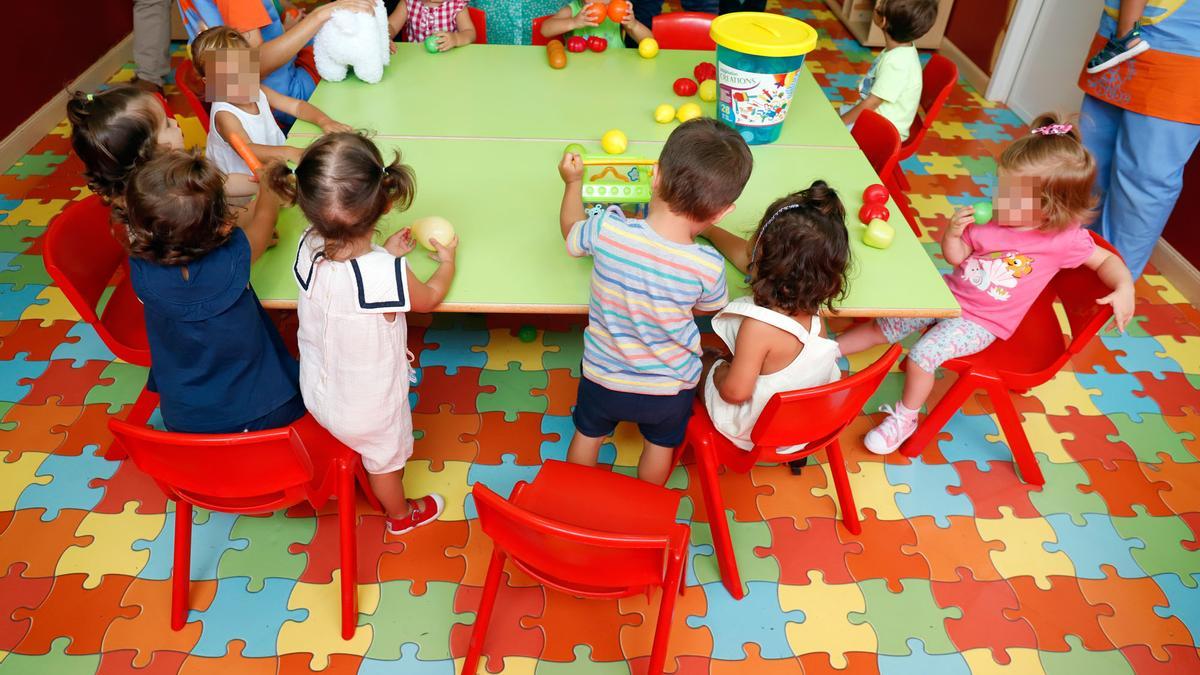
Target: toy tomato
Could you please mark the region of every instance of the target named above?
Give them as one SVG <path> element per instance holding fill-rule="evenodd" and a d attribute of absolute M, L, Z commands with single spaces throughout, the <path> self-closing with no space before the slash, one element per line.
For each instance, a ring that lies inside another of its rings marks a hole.
<path fill-rule="evenodd" d="M 673 88 L 675 93 L 680 96 L 690 96 L 695 94 L 698 90 L 698 86 L 696 82 L 689 78 L 679 78 L 674 83 Z"/>
<path fill-rule="evenodd" d="M 607 16 L 616 23 L 620 23 L 625 20 L 629 12 L 629 3 L 625 0 L 611 0 L 608 5 Z"/>
<path fill-rule="evenodd" d="M 717 72 L 715 65 L 709 62 L 702 62 L 694 68 L 693 72 L 696 82 L 702 82 L 716 78 Z"/>
<path fill-rule="evenodd" d="M 880 184 L 871 184 L 863 191 L 863 201 L 867 204 L 884 204 L 888 199 L 890 194 L 887 188 Z"/>
<path fill-rule="evenodd" d="M 862 223 L 866 224 L 873 220 L 879 220 L 886 221 L 890 217 L 890 213 L 886 207 L 881 203 L 868 203 L 863 205 L 859 212 L 859 218 Z"/>
<path fill-rule="evenodd" d="M 587 48 L 592 51 L 597 53 L 605 51 L 608 45 L 608 39 L 597 36 L 592 36 L 587 39 Z"/>
<path fill-rule="evenodd" d="M 594 23 L 598 24 L 603 21 L 607 13 L 607 9 L 603 3 L 593 2 L 585 6 L 581 13 Z"/>
<path fill-rule="evenodd" d="M 586 51 L 587 47 L 587 41 L 585 38 L 578 36 L 573 36 L 567 39 L 566 47 L 567 51 L 574 53 L 578 53 Z"/>

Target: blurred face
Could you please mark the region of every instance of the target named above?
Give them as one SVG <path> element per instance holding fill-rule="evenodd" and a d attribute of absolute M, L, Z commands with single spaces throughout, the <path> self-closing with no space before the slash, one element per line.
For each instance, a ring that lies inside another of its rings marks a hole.
<path fill-rule="evenodd" d="M 257 51 L 253 49 L 221 49 L 204 54 L 206 97 L 209 101 L 239 104 L 249 104 L 257 101 L 260 89 L 259 68 L 259 59 Z"/>
<path fill-rule="evenodd" d="M 993 204 L 997 224 L 1004 227 L 1033 228 L 1040 227 L 1043 223 L 1041 191 L 1040 179 L 1035 176 L 1025 175 L 1000 169 Z"/>
<path fill-rule="evenodd" d="M 159 121 L 159 126 L 156 138 L 157 144 L 161 147 L 174 150 L 180 150 L 184 149 L 184 141 L 182 132 L 179 123 L 172 117 L 168 117 L 157 101 L 153 101 L 153 108 Z"/>

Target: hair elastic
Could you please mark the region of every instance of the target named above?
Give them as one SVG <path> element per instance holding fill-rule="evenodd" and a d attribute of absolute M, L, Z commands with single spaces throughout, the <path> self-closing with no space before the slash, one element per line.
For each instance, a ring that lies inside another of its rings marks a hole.
<path fill-rule="evenodd" d="M 88 93 L 85 95 L 88 102 L 92 102 L 94 97 L 93 93 Z"/>
<path fill-rule="evenodd" d="M 1054 135 L 1066 135 L 1073 129 L 1073 125 L 1069 123 L 1063 124 L 1052 124 L 1033 129 L 1032 134 L 1047 136 Z"/>

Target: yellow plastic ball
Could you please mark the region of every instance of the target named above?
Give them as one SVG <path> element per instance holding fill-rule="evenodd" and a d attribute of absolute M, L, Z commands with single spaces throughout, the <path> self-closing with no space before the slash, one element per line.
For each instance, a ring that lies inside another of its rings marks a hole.
<path fill-rule="evenodd" d="M 655 121 L 661 124 L 666 124 L 672 122 L 676 116 L 676 111 L 675 107 L 669 104 L 661 104 L 655 109 L 654 114 Z"/>
<path fill-rule="evenodd" d="M 645 59 L 651 59 L 657 56 L 659 52 L 659 43 L 653 38 L 644 38 L 638 45 L 638 52 L 641 57 Z"/>
<path fill-rule="evenodd" d="M 716 80 L 709 79 L 701 82 L 698 88 L 698 93 L 701 100 L 708 102 L 716 101 L 717 95 L 717 84 Z"/>
<path fill-rule="evenodd" d="M 430 240 L 434 240 L 443 245 L 448 243 L 455 237 L 453 225 L 447 220 L 439 216 L 429 216 L 413 221 L 411 228 L 414 239 L 426 249 L 435 250 Z"/>
<path fill-rule="evenodd" d="M 679 106 L 677 113 L 677 119 L 681 122 L 686 122 L 692 119 L 698 118 L 703 115 L 701 108 L 697 103 L 689 102 Z"/>
<path fill-rule="evenodd" d="M 621 131 L 617 129 L 613 129 L 606 132 L 601 139 L 601 146 L 604 151 L 609 154 L 623 154 L 628 146 L 628 140 L 625 134 Z"/>

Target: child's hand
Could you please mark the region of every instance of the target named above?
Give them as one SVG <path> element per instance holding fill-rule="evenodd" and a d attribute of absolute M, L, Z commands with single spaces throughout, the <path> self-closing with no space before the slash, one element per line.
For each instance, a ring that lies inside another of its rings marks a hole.
<path fill-rule="evenodd" d="M 405 228 L 392 234 L 384 242 L 383 247 L 392 255 L 396 257 L 402 257 L 411 252 L 414 247 L 414 243 L 411 228 Z"/>
<path fill-rule="evenodd" d="M 1122 284 L 1109 294 L 1096 300 L 1097 304 L 1106 304 L 1112 306 L 1115 322 L 1118 329 L 1123 333 L 1132 316 L 1135 302 L 1133 286 L 1129 284 Z"/>
<path fill-rule="evenodd" d="M 390 41 L 389 44 L 389 49 L 391 54 L 395 54 L 397 51 L 397 46 L 395 42 L 396 41 Z"/>
<path fill-rule="evenodd" d="M 432 34 L 435 38 L 438 51 L 441 52 L 445 52 L 456 47 L 454 36 L 448 32 L 443 31 Z"/>
<path fill-rule="evenodd" d="M 586 4 L 573 19 L 573 29 L 577 29 L 587 27 L 594 27 L 600 25 L 596 22 L 591 20 L 591 19 L 586 13 Z"/>
<path fill-rule="evenodd" d="M 349 132 L 353 130 L 351 127 L 343 123 L 338 122 L 327 116 L 318 124 L 325 134 L 341 132 Z"/>
<path fill-rule="evenodd" d="M 968 225 L 973 224 L 974 207 L 967 206 L 958 208 L 955 212 L 950 224 L 950 234 L 956 237 L 960 237 Z"/>
<path fill-rule="evenodd" d="M 632 29 L 639 23 L 636 18 L 631 8 L 626 14 L 624 18 L 620 23 L 624 28 L 627 33 L 631 33 Z"/>
<path fill-rule="evenodd" d="M 291 7 L 284 12 L 283 17 L 283 21 L 284 31 L 289 30 L 300 23 L 306 17 L 306 11 L 302 9 Z"/>
<path fill-rule="evenodd" d="M 582 181 L 584 167 L 583 166 L 582 159 L 578 153 L 565 153 L 558 167 L 559 172 L 565 184 L 578 183 Z"/>
<path fill-rule="evenodd" d="M 430 244 L 434 247 L 434 251 L 429 254 L 431 258 L 441 264 L 454 264 L 456 256 L 456 249 L 459 242 L 457 234 L 447 244 L 443 244 L 435 239 L 430 239 Z"/>

